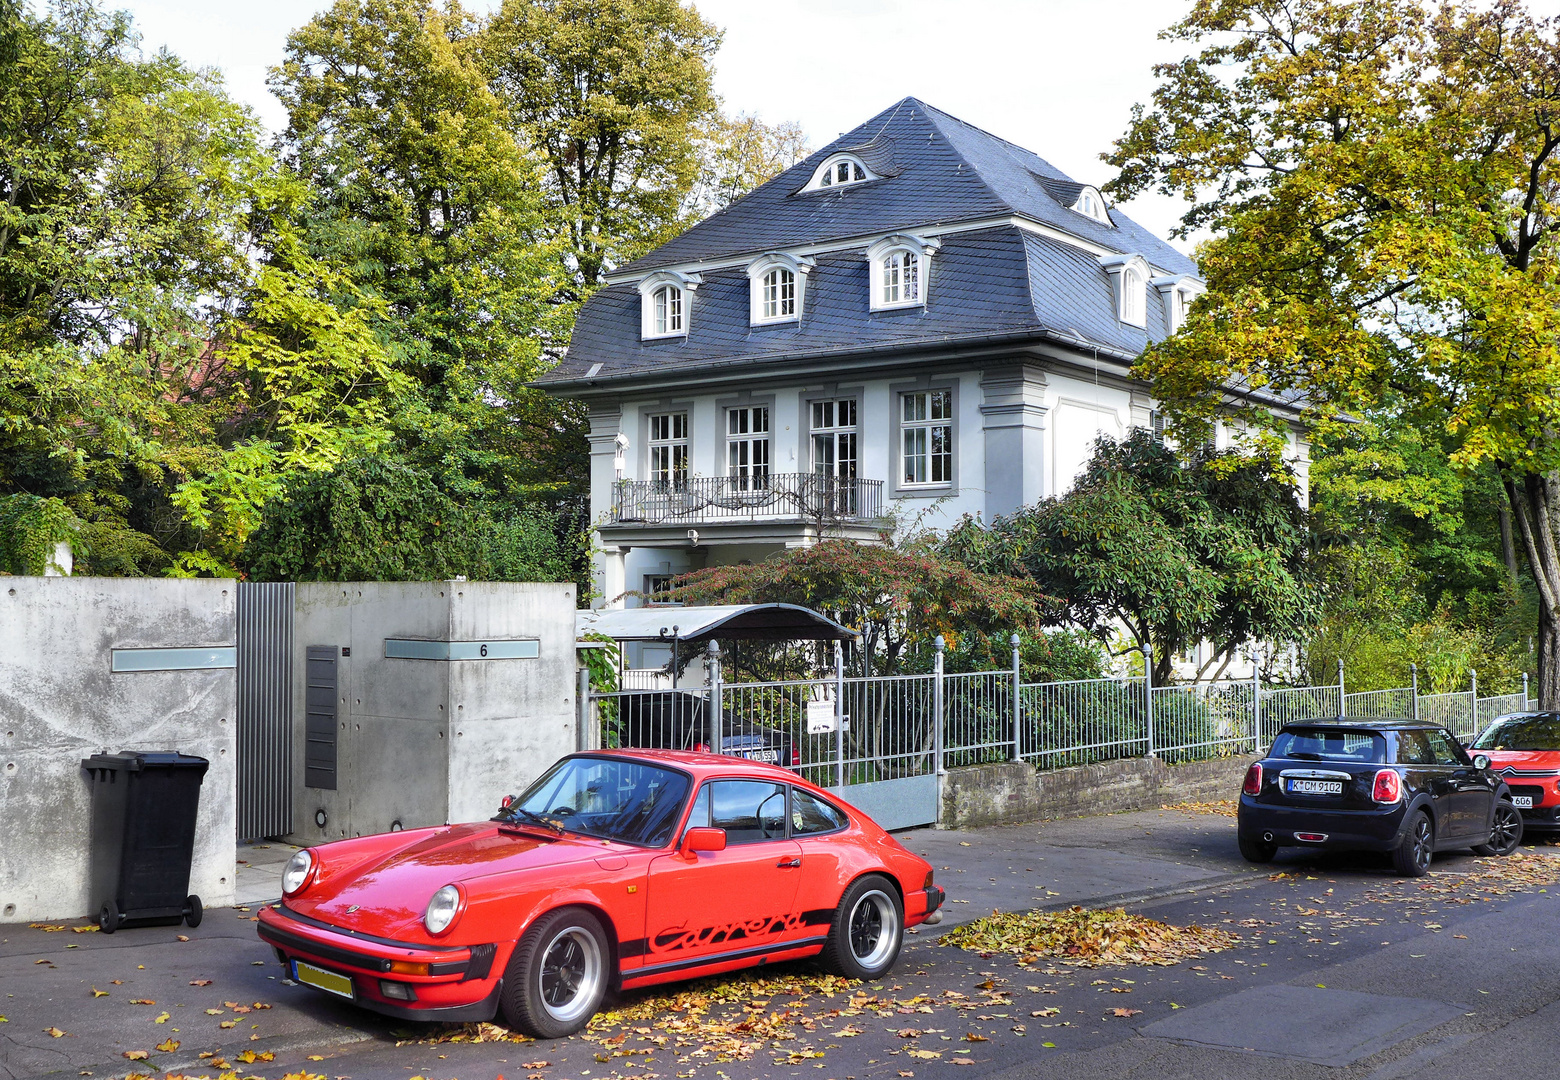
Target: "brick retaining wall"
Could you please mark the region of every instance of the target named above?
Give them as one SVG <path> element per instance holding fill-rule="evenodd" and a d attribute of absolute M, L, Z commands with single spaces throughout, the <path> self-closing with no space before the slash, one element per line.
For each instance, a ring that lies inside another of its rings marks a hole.
<path fill-rule="evenodd" d="M 1237 757 L 1169 766 L 1157 758 L 1130 758 L 1064 769 L 1038 770 L 1021 761 L 948 769 L 942 793 L 942 826 L 948 828 L 1059 819 L 1133 810 L 1154 809 L 1168 803 L 1236 798 L 1248 758 Z"/>

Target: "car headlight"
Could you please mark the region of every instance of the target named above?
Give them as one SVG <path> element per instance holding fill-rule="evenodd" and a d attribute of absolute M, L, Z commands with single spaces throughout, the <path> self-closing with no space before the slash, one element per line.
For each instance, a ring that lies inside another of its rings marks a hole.
<path fill-rule="evenodd" d="M 425 927 L 431 934 L 439 935 L 449 928 L 458 913 L 461 899 L 458 889 L 453 885 L 447 885 L 434 893 L 428 904 L 424 918 Z"/>
<path fill-rule="evenodd" d="M 301 890 L 307 881 L 314 866 L 314 857 L 310 850 L 302 849 L 295 853 L 285 866 L 281 880 L 283 894 L 289 896 Z"/>

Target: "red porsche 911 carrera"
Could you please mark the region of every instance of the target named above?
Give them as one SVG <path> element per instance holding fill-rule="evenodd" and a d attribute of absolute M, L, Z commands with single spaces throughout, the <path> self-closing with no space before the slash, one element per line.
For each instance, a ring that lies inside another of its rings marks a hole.
<path fill-rule="evenodd" d="M 785 769 L 735 758 L 667 750 L 617 750 L 565 757 L 490 821 L 369 836 L 325 844 L 296 854 L 283 873 L 283 902 L 261 909 L 258 930 L 296 981 L 379 1012 L 413 1020 L 493 1020 L 538 1037 L 561 1037 L 583 1028 L 611 987 L 633 988 L 814 955 L 834 973 L 867 980 L 882 976 L 896 961 L 906 927 L 940 920 L 944 893 L 933 881 L 933 868 L 862 814 Z"/>
<path fill-rule="evenodd" d="M 1514 804 L 1523 815 L 1525 831 L 1532 833 L 1560 830 L 1560 713 L 1518 713 L 1496 717 L 1469 745 L 1470 752 L 1481 752 L 1490 759 L 1490 770 L 1507 783 Z"/>

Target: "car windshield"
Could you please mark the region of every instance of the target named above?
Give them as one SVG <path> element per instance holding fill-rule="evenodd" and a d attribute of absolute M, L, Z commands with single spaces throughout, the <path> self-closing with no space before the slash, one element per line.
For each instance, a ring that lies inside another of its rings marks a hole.
<path fill-rule="evenodd" d="M 690 783 L 688 777 L 679 772 L 634 761 L 602 757 L 573 757 L 562 760 L 501 813 L 497 820 L 657 847 L 666 845 L 678 823 Z"/>
<path fill-rule="evenodd" d="M 1333 760 L 1366 763 L 1377 763 L 1385 761 L 1385 740 L 1376 733 L 1319 728 L 1283 730 L 1276 736 L 1269 757 L 1305 760 Z"/>
<path fill-rule="evenodd" d="M 1547 713 L 1534 715 L 1501 717 L 1496 720 L 1480 734 L 1472 744 L 1472 749 L 1503 751 L 1560 751 L 1560 714 Z"/>

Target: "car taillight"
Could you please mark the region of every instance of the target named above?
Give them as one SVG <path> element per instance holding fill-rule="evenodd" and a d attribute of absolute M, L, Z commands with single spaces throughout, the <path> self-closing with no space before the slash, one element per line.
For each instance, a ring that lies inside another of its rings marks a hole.
<path fill-rule="evenodd" d="M 696 752 L 701 752 L 706 753 L 710 752 L 710 748 L 708 744 L 700 742 L 694 748 Z"/>
<path fill-rule="evenodd" d="M 794 744 L 788 747 L 787 754 L 787 758 L 786 765 L 793 768 L 798 765 L 797 754 Z"/>
<path fill-rule="evenodd" d="M 1242 788 L 1243 794 L 1255 796 L 1260 794 L 1263 776 L 1262 765 L 1258 762 L 1253 762 L 1246 772 Z"/>
<path fill-rule="evenodd" d="M 1402 784 L 1400 775 L 1393 769 L 1381 769 L 1375 775 L 1372 791 L 1372 800 L 1378 803 L 1390 804 L 1398 802 L 1402 795 Z"/>

